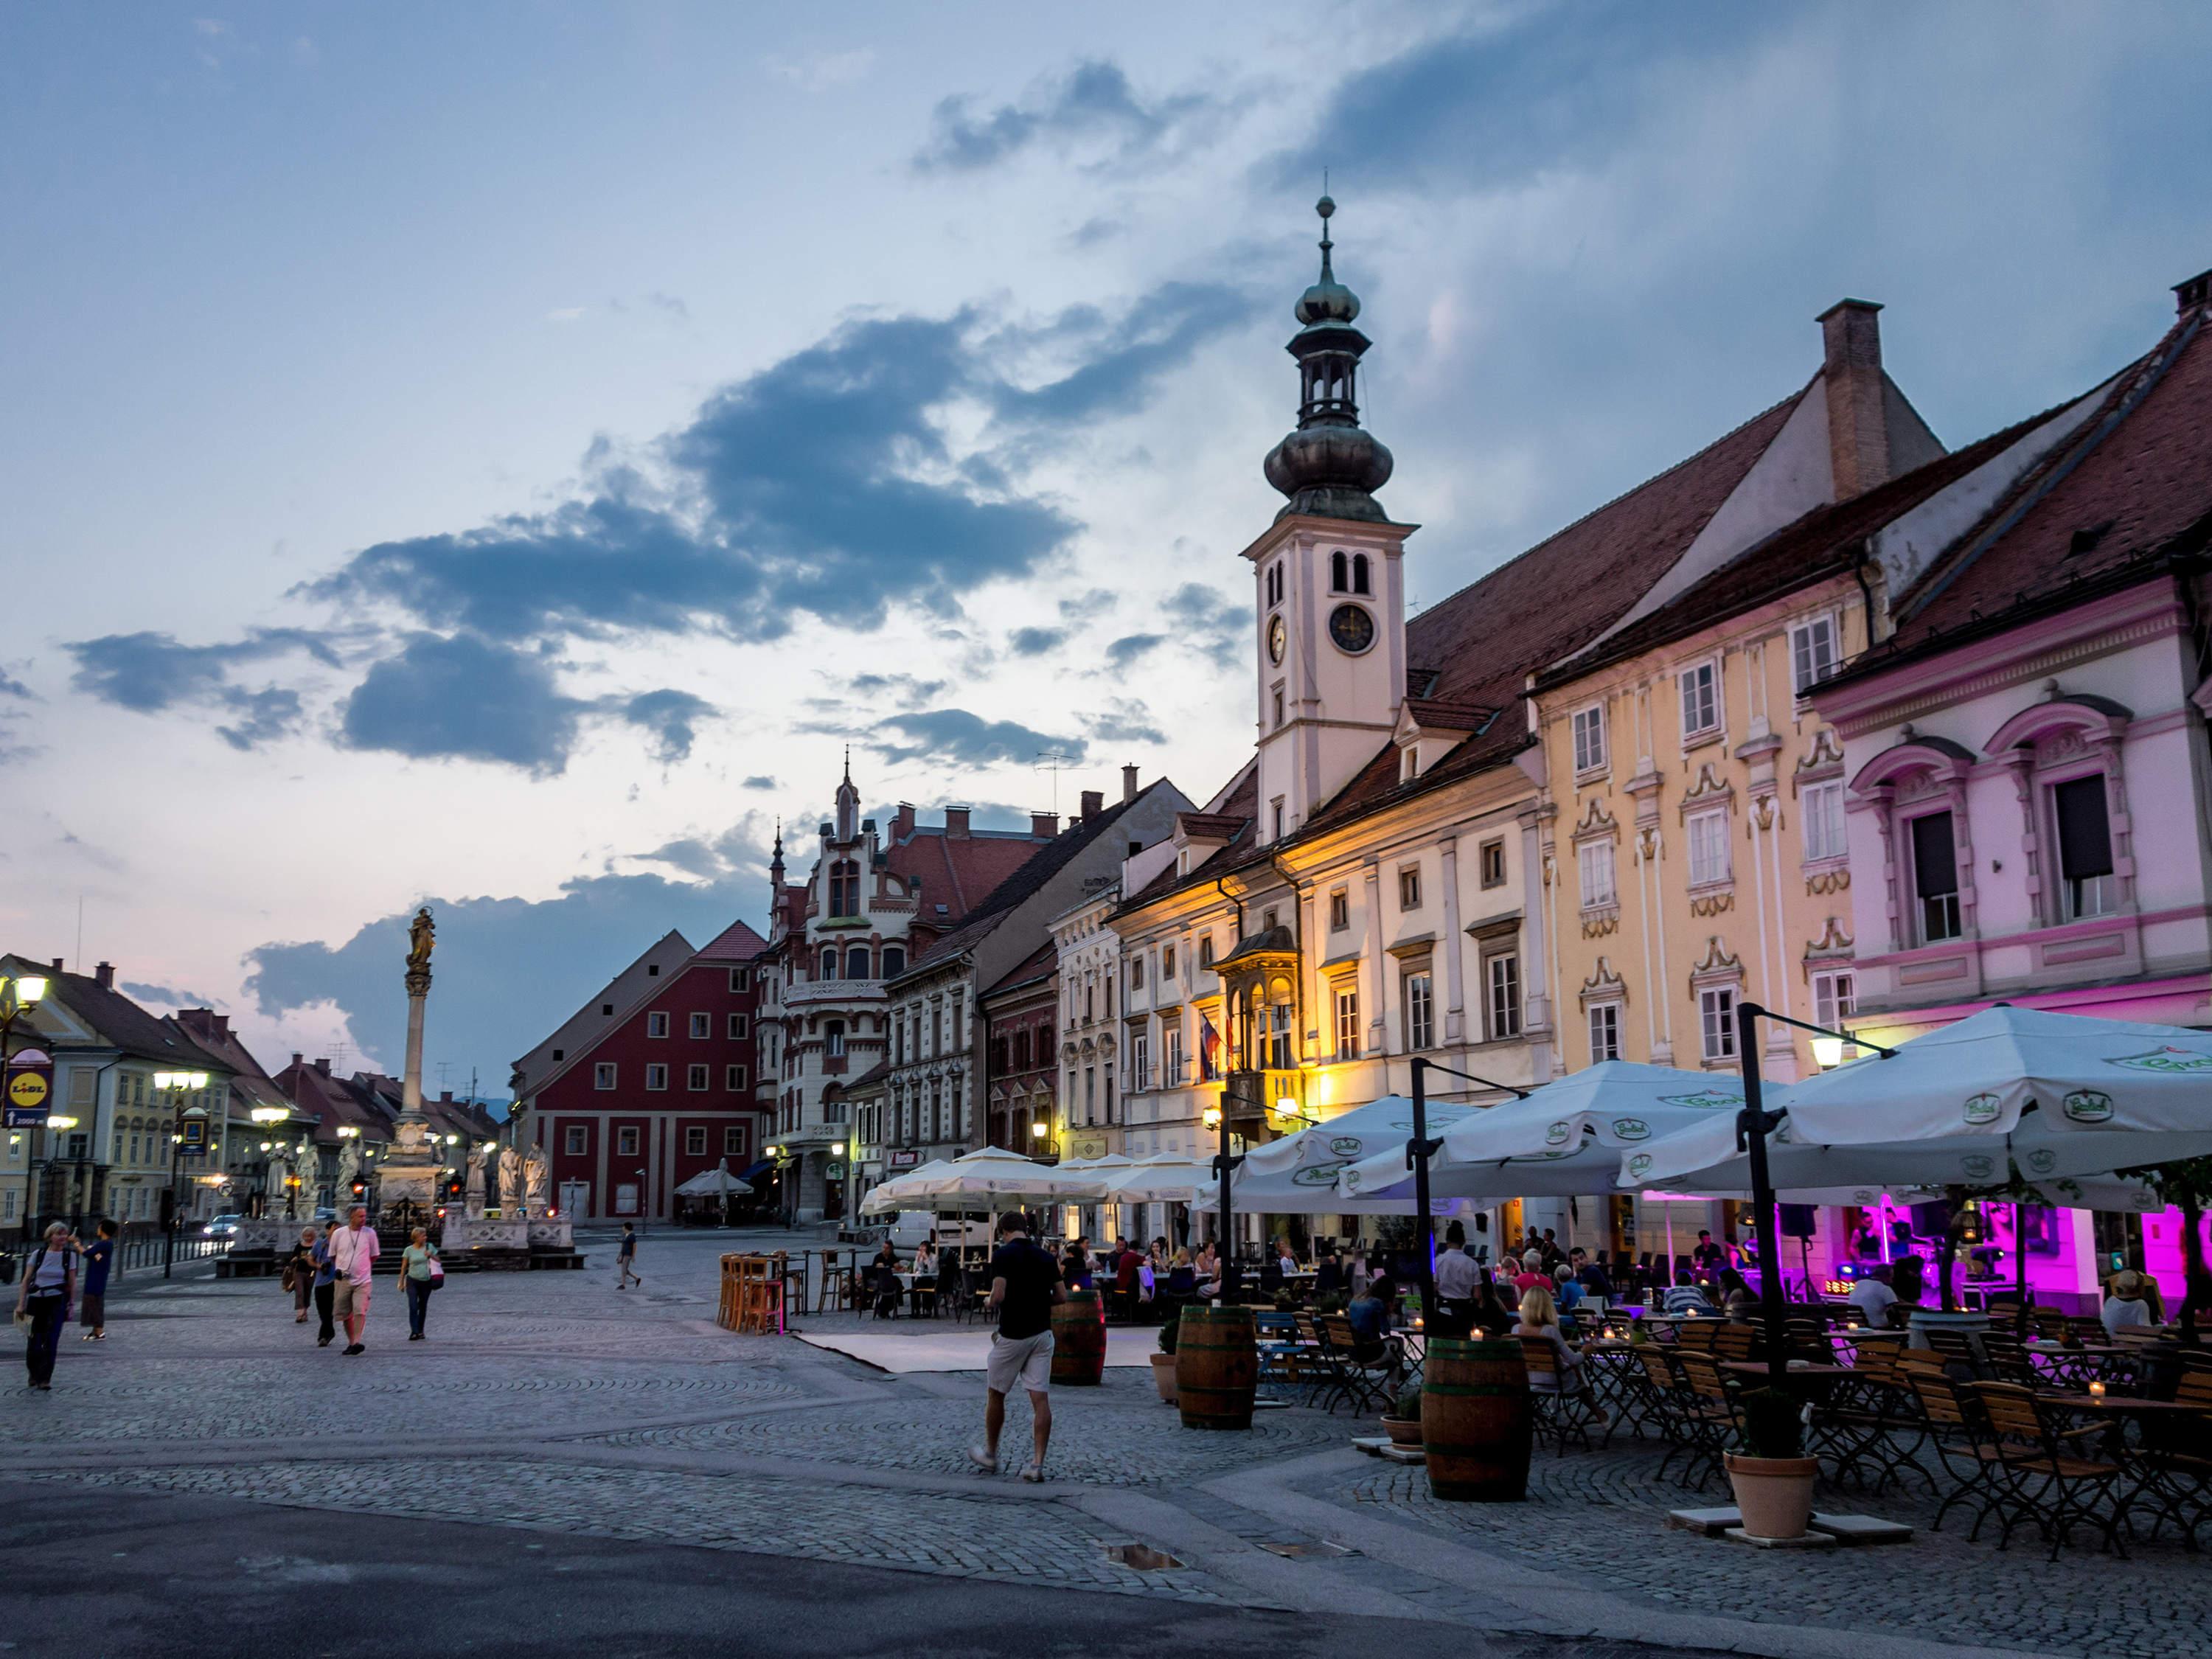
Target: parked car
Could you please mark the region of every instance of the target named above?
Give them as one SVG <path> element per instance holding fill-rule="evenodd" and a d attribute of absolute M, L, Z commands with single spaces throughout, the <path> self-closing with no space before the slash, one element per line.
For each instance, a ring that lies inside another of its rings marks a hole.
<path fill-rule="evenodd" d="M 939 1214 L 925 1211 L 900 1211 L 885 1231 L 896 1249 L 906 1255 L 933 1235 L 939 1249 L 963 1245 L 977 1248 L 988 1246 L 991 1241 L 992 1218 L 987 1212 Z"/>
<path fill-rule="evenodd" d="M 204 1226 L 201 1232 L 204 1237 L 225 1239 L 234 1237 L 244 1218 L 234 1212 L 215 1215 Z"/>
<path fill-rule="evenodd" d="M 317 1224 L 334 1221 L 338 1218 L 335 1208 L 326 1206 L 319 1206 L 313 1208 L 311 1219 Z"/>

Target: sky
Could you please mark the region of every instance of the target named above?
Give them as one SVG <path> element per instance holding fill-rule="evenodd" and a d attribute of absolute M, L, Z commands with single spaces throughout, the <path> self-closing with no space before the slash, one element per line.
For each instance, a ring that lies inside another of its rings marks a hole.
<path fill-rule="evenodd" d="M 149 1006 L 225 1010 L 271 1070 L 296 1051 L 396 1070 L 404 1030 L 404 918 L 428 902 L 439 917 L 425 1084 L 504 1097 L 508 1066 L 660 933 L 765 923 L 767 848 L 781 820 L 804 867 L 848 746 L 869 806 L 970 805 L 991 825 L 1116 787 L 1126 761 L 1204 799 L 1249 750 L 1251 574 L 1237 556 L 1279 507 L 1259 462 L 1295 417 L 1291 307 L 1316 270 L 1314 204 L 1327 170 L 1340 276 L 1363 296 L 1364 422 L 1391 447 L 1414 607 L 1432 602 L 1799 388 L 1819 364 L 1818 313 L 1846 295 L 1879 301 L 1889 372 L 1952 447 L 2085 390 L 2157 338 L 2179 282 L 2212 264 L 2200 123 L 2212 14 L 2187 4 L 1467 4 L 740 8 L 713 3 L 218 4 L 0 9 L 0 547 L 10 599 L 0 654 L 0 946 L 82 968 L 104 959 Z"/>

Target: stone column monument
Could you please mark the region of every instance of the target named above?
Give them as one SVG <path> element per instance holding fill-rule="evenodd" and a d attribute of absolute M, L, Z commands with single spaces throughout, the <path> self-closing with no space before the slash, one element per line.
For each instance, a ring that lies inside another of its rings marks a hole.
<path fill-rule="evenodd" d="M 429 1138 L 428 1121 L 422 1110 L 421 1076 L 425 1008 L 431 981 L 429 961 L 434 941 L 434 928 L 428 909 L 419 908 L 411 924 L 404 978 L 409 1010 L 401 1111 L 395 1127 L 395 1144 L 380 1170 L 383 1219 L 398 1225 L 413 1221 L 427 1225 L 434 1216 L 442 1164 Z"/>

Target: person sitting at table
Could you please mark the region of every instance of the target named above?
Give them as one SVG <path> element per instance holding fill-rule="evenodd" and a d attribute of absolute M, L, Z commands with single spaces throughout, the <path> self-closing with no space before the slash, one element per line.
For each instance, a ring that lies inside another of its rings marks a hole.
<path fill-rule="evenodd" d="M 1221 1272 L 1218 1253 L 1212 1242 L 1209 1240 L 1202 1243 L 1194 1257 L 1193 1268 L 1196 1282 L 1194 1292 L 1202 1299 L 1218 1295 L 1220 1287 Z"/>
<path fill-rule="evenodd" d="M 1584 1296 L 1583 1287 L 1575 1277 L 1573 1267 L 1564 1259 L 1553 1269 L 1554 1284 L 1552 1292 L 1556 1307 L 1562 1315 L 1571 1315 Z"/>
<path fill-rule="evenodd" d="M 1091 1290 L 1093 1282 L 1091 1265 L 1082 1241 L 1079 1239 L 1071 1243 L 1066 1250 L 1062 1267 L 1062 1282 L 1071 1292 Z"/>
<path fill-rule="evenodd" d="M 1741 1273 L 1733 1267 L 1723 1267 L 1717 1276 L 1723 1312 L 1732 1318 L 1747 1316 L 1758 1305 L 1758 1296 L 1750 1289 Z"/>
<path fill-rule="evenodd" d="M 877 1317 L 888 1318 L 894 1315 L 902 1288 L 898 1277 L 899 1261 L 896 1247 L 887 1237 L 869 1264 L 866 1277 L 874 1293 L 874 1311 Z"/>
<path fill-rule="evenodd" d="M 1341 1293 L 1346 1288 L 1346 1274 L 1337 1250 L 1332 1246 L 1322 1251 L 1316 1272 L 1315 1291 L 1317 1297 Z"/>
<path fill-rule="evenodd" d="M 1664 1293 L 1662 1311 L 1669 1314 L 1709 1315 L 1716 1312 L 1705 1285 L 1698 1283 L 1669 1286 Z"/>
<path fill-rule="evenodd" d="M 1299 1265 L 1287 1237 L 1283 1236 L 1276 1241 L 1277 1267 L 1285 1275 L 1294 1274 L 1299 1271 Z"/>
<path fill-rule="evenodd" d="M 1501 1336 L 1510 1333 L 1516 1322 L 1516 1313 L 1507 1307 L 1490 1272 L 1478 1268 L 1479 1280 L 1469 1313 L 1470 1327 L 1489 1337 Z"/>
<path fill-rule="evenodd" d="M 1846 1300 L 1860 1311 L 1865 1328 L 1875 1331 L 1888 1328 L 1890 1309 L 1900 1300 L 1890 1284 L 1891 1270 L 1885 1263 L 1863 1271 L 1853 1284 Z"/>
<path fill-rule="evenodd" d="M 1544 1268 L 1540 1250 L 1533 1248 L 1525 1251 L 1521 1257 L 1521 1271 L 1515 1275 L 1512 1281 L 1516 1290 L 1525 1294 L 1529 1290 L 1538 1288 L 1548 1289 L 1553 1282 L 1548 1271 Z"/>
<path fill-rule="evenodd" d="M 1576 1247 L 1569 1252 L 1569 1261 L 1574 1271 L 1576 1280 L 1589 1295 L 1611 1298 L 1615 1292 L 1607 1272 L 1601 1261 L 1591 1259 L 1582 1247 Z"/>
<path fill-rule="evenodd" d="M 1372 1279 L 1346 1306 L 1346 1316 L 1354 1338 L 1352 1358 L 1364 1364 L 1381 1356 L 1389 1328 L 1389 1306 L 1375 1293 L 1375 1283 Z"/>
<path fill-rule="evenodd" d="M 938 1285 L 939 1266 L 937 1250 L 933 1242 L 926 1238 L 917 1248 L 911 1265 L 912 1279 L 912 1307 L 917 1317 L 922 1313 L 926 1301 L 933 1310 Z"/>
<path fill-rule="evenodd" d="M 2107 1297 L 2101 1307 L 2100 1316 L 2108 1337 L 2116 1337 L 2123 1328 L 2146 1328 L 2154 1322 L 2146 1296 L 2146 1276 L 2132 1269 L 2124 1269 L 2113 1274 L 2107 1285 Z"/>
<path fill-rule="evenodd" d="M 1177 1248 L 1168 1272 L 1165 1287 L 1166 1295 L 1178 1304 L 1188 1302 L 1197 1291 L 1197 1278 L 1191 1253 L 1187 1248 Z"/>
<path fill-rule="evenodd" d="M 1552 1294 L 1540 1287 L 1534 1287 L 1522 1294 L 1518 1322 L 1512 1332 L 1516 1337 L 1548 1345 L 1553 1355 L 1559 1392 L 1562 1396 L 1587 1395 L 1587 1386 L 1582 1373 L 1583 1352 L 1565 1339 Z M 1598 1425 L 1603 1425 L 1608 1419 L 1604 1410 L 1593 1405 L 1590 1408 Z"/>

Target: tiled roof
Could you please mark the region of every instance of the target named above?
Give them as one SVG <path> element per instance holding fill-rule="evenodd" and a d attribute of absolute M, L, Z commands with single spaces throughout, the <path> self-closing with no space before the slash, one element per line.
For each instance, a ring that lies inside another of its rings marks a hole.
<path fill-rule="evenodd" d="M 671 979 L 696 952 L 679 930 L 672 928 L 635 957 L 533 1048 L 514 1063 L 521 1094 L 533 1094 L 608 1029 L 621 1019 L 641 998 L 654 994 L 665 981 L 663 976 L 639 971 L 658 957 Z M 611 1002 L 614 1014 L 602 1014 L 599 1010 Z M 550 1057 L 556 1048 L 565 1058 L 557 1061 Z"/>
<path fill-rule="evenodd" d="M 768 949 L 767 942 L 746 923 L 738 920 L 700 949 L 690 960 L 697 962 L 750 962 Z"/>
<path fill-rule="evenodd" d="M 948 835 L 942 827 L 917 828 L 887 848 L 884 860 L 891 872 L 909 882 L 919 877 L 922 889 L 916 918 L 921 926 L 941 929 L 956 927 L 1049 842 L 1024 833 L 976 831 L 964 836 Z"/>
<path fill-rule="evenodd" d="M 1179 875 L 1172 863 L 1119 908 L 1124 912 L 1184 887 L 1209 883 L 1243 862 L 1251 843 L 1257 808 L 1257 768 L 1247 764 L 1231 793 L 1219 803 L 1219 811 L 1200 816 L 1230 828 L 1230 839 L 1185 874 Z"/>
<path fill-rule="evenodd" d="M 1844 502 L 1818 508 L 1775 532 L 1663 605 L 1565 662 L 1553 665 L 1539 677 L 1539 689 L 1571 682 L 1605 665 L 1681 638 L 1772 599 L 1850 569 L 1866 538 L 1943 489 L 1995 458 L 2057 411 L 2045 412 L 1933 461 Z"/>
<path fill-rule="evenodd" d="M 1048 940 L 1006 974 L 983 993 L 986 997 L 1009 991 L 1049 978 L 1057 969 L 1057 945 Z"/>
<path fill-rule="evenodd" d="M 1127 810 L 1168 782 L 1164 778 L 1146 787 L 1130 800 L 1115 802 L 1093 817 L 1078 821 L 1049 842 L 1031 845 L 1032 855 L 976 905 L 956 930 L 936 941 L 908 970 L 909 974 L 957 957 L 996 928 L 1010 911 L 1030 896 L 1120 819 Z"/>
<path fill-rule="evenodd" d="M 371 1092 L 344 1079 L 301 1060 L 276 1073 L 275 1081 L 300 1113 L 316 1121 L 316 1139 L 333 1143 L 341 1126 L 362 1129 L 364 1139 L 378 1141 L 389 1140 L 392 1124 Z"/>
<path fill-rule="evenodd" d="M 2088 592 L 2132 581 L 2171 559 L 2200 556 L 2212 542 L 2212 322 L 2201 305 L 2179 319 L 2154 349 L 2113 377 L 2101 405 L 2072 441 L 2062 444 L 2026 476 L 1899 603 L 1900 623 L 1893 638 L 1854 665 L 1854 672 L 1869 672 L 2003 626 L 2041 610 L 2070 604 Z"/>
<path fill-rule="evenodd" d="M 230 1072 L 230 1087 L 234 1095 L 251 1110 L 254 1106 L 282 1107 L 290 1104 L 262 1066 L 228 1025 L 228 1018 L 208 1009 L 185 1009 L 172 1017 L 172 1021 L 200 1048 L 219 1060 Z"/>
<path fill-rule="evenodd" d="M 167 1066 L 210 1071 L 228 1078 L 232 1069 L 228 1062 L 198 1045 L 173 1021 L 152 1014 L 125 994 L 101 984 L 94 977 L 54 969 L 11 957 L 9 972 L 40 973 L 49 981 L 48 998 L 58 1001 L 125 1054 Z"/>

